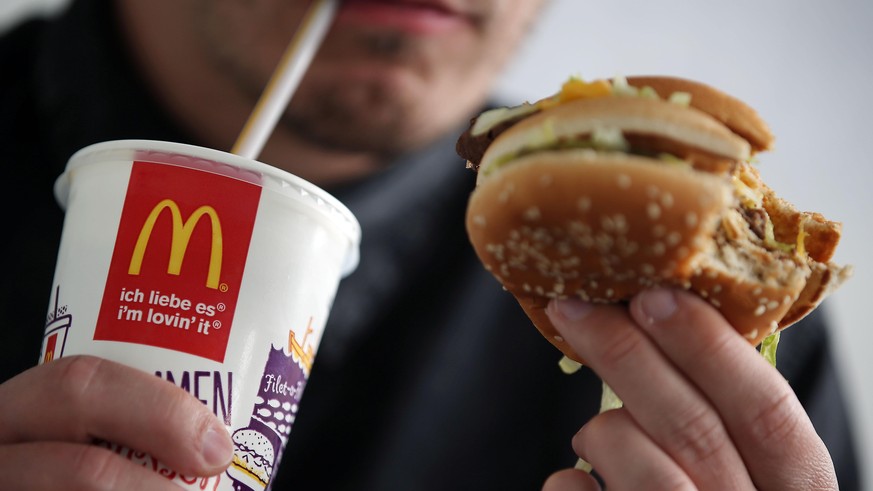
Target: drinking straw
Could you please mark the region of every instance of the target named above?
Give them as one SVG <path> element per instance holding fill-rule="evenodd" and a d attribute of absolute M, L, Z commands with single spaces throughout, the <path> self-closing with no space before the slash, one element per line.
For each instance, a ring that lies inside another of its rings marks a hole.
<path fill-rule="evenodd" d="M 338 7 L 339 0 L 314 0 L 304 17 L 299 28 L 296 32 L 233 147 L 230 152 L 251 159 L 257 159 L 278 120 L 286 107 L 328 30 Z"/>

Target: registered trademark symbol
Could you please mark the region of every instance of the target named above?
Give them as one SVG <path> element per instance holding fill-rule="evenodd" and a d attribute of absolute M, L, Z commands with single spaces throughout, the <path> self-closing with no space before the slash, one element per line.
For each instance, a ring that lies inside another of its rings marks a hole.
<path fill-rule="evenodd" d="M 226 309 L 226 305 L 223 303 L 218 303 L 216 307 L 219 312 L 224 312 Z"/>
<path fill-rule="evenodd" d="M 214 329 L 221 329 L 222 325 L 221 321 L 219 320 L 215 320 L 214 322 L 213 320 L 212 327 Z"/>
<path fill-rule="evenodd" d="M 229 289 L 229 288 L 228 284 L 224 283 L 221 283 L 219 286 L 219 290 L 223 293 L 228 291 Z"/>

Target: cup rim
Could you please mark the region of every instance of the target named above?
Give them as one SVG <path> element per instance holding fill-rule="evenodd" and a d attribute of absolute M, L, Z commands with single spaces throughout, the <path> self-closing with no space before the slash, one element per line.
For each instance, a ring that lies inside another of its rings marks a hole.
<path fill-rule="evenodd" d="M 349 253 L 343 266 L 343 277 L 356 269 L 359 259 L 359 249 L 361 237 L 361 227 L 356 217 L 344 204 L 328 192 L 314 184 L 286 171 L 262 162 L 219 150 L 187 144 L 155 140 L 127 139 L 101 142 L 89 145 L 75 152 L 69 159 L 64 171 L 55 181 L 53 191 L 58 204 L 65 210 L 69 196 L 72 175 L 75 170 L 90 164 L 112 160 L 147 161 L 168 165 L 175 165 L 223 175 L 232 178 L 243 180 L 299 200 L 307 201 L 335 223 L 350 243 Z"/>

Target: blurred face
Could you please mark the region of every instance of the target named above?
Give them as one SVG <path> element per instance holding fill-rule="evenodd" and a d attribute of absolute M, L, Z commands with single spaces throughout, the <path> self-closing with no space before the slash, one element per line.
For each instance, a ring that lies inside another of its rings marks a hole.
<path fill-rule="evenodd" d="M 413 149 L 427 143 L 466 119 L 481 103 L 500 70 L 518 45 L 545 0 L 344 0 L 334 24 L 299 87 L 277 131 L 291 131 L 323 147 L 341 150 L 391 154 Z M 196 18 L 206 44 L 202 46 L 212 63 L 232 78 L 237 87 L 256 101 L 310 3 L 302 0 L 197 0 Z"/>

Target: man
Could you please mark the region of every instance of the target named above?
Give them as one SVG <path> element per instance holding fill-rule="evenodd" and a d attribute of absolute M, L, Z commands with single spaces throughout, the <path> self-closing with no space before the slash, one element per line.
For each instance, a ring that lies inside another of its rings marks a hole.
<path fill-rule="evenodd" d="M 462 217 L 474 177 L 452 151 L 458 134 L 481 108 L 496 77 L 544 2 L 496 0 L 348 1 L 260 159 L 325 187 L 350 207 L 364 227 L 360 268 L 342 283 L 273 489 L 530 489 L 540 487 L 552 473 L 576 463 L 568 439 L 591 419 L 572 441 L 575 452 L 591 462 L 610 489 L 834 489 L 838 475 L 844 490 L 858 486 L 854 456 L 819 314 L 785 335 L 782 369 L 795 391 L 705 303 L 680 292 L 656 291 L 633 300 L 629 309 L 591 306 L 573 301 L 554 303 L 548 311 L 564 336 L 625 400 L 628 408 L 591 418 L 599 404 L 600 380 L 588 369 L 569 377 L 557 368 L 558 353 L 536 332 L 509 295 L 483 270 L 467 244 Z M 0 387 L 0 489 L 174 489 L 166 479 L 89 443 L 99 437 L 150 453 L 181 473 L 207 475 L 219 473 L 230 463 L 231 443 L 217 419 L 193 397 L 155 377 L 110 362 L 85 357 L 67 358 L 36 367 L 62 214 L 51 196 L 51 186 L 70 154 L 89 143 L 124 138 L 145 138 L 185 142 L 229 150 L 307 6 L 300 1 L 172 0 L 80 0 L 57 20 L 24 24 L 0 42 L 3 66 L 0 127 L 7 178 L 23 198 L 4 196 L 7 233 L 3 254 L 2 329 L 3 383 Z M 558 473 L 545 482 L 548 489 L 597 489 L 590 475 L 571 470 Z M 812 414 L 813 428 L 794 392 Z"/>

